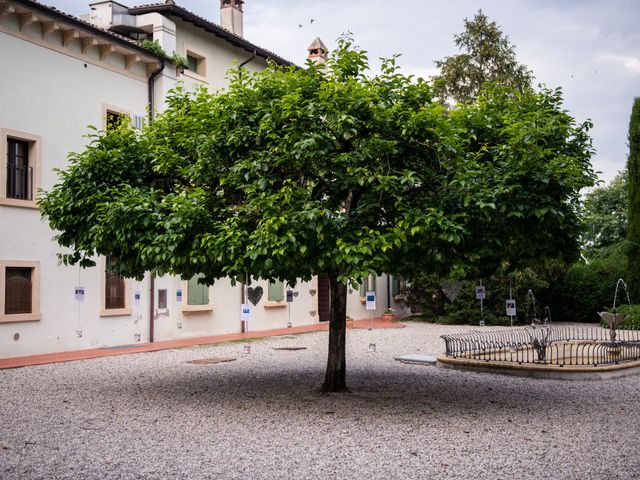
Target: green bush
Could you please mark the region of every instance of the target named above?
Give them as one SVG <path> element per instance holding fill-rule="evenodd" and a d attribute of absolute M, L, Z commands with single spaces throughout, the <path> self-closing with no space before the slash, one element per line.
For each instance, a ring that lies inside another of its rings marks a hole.
<path fill-rule="evenodd" d="M 587 264 L 577 264 L 571 267 L 560 281 L 553 285 L 552 292 L 552 310 L 555 321 L 590 322 L 599 322 L 598 312 L 612 308 L 616 284 L 618 278 L 624 278 L 627 272 L 627 263 L 623 244 L 619 243 L 604 250 L 599 257 Z M 619 300 L 623 300 L 626 295 L 623 287 L 619 293 Z"/>

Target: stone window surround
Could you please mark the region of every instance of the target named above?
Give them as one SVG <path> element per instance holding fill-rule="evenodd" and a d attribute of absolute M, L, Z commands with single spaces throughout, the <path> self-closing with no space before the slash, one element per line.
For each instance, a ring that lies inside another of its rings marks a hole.
<path fill-rule="evenodd" d="M 204 83 L 208 83 L 207 78 L 207 60 L 206 55 L 202 52 L 187 44 L 182 48 L 184 49 L 183 53 L 184 57 L 191 56 L 197 59 L 198 63 L 198 72 L 193 72 L 192 70 L 186 69 L 182 72 L 185 76 L 189 77 Z"/>
<path fill-rule="evenodd" d="M 125 283 L 125 291 L 124 296 L 125 300 L 125 304 L 124 308 L 106 309 L 106 257 L 101 256 L 98 263 L 101 281 L 100 282 L 101 300 L 99 316 L 103 317 L 122 316 L 130 316 L 133 312 L 131 305 L 130 292 L 131 294 L 131 279 L 127 278 L 124 279 Z"/>
<path fill-rule="evenodd" d="M 40 262 L 35 261 L 1 260 L 0 263 L 0 323 L 25 322 L 41 320 L 42 316 L 40 312 Z M 5 293 L 6 271 L 7 267 L 32 268 L 32 313 L 10 314 L 5 314 Z"/>
<path fill-rule="evenodd" d="M 37 194 L 41 184 L 41 150 L 42 140 L 40 136 L 33 134 L 5 128 L 0 128 L 0 157 L 1 161 L 0 176 L 0 205 L 37 209 Z M 6 198 L 7 176 L 7 147 L 8 139 L 13 139 L 25 141 L 29 144 L 29 165 L 33 168 L 32 195 L 32 200 Z"/>

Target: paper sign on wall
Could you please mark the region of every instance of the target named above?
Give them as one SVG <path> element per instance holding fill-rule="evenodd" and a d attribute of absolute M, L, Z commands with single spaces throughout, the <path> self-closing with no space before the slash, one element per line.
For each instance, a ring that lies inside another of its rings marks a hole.
<path fill-rule="evenodd" d="M 84 301 L 85 291 L 84 287 L 75 287 L 75 299 L 78 301 Z"/>
<path fill-rule="evenodd" d="M 515 299 L 510 299 L 512 300 L 506 300 L 506 314 L 511 317 L 516 316 L 516 303 Z"/>
<path fill-rule="evenodd" d="M 286 301 L 289 302 L 293 302 L 294 293 L 293 290 L 287 290 L 286 295 Z"/>
<path fill-rule="evenodd" d="M 376 292 L 374 291 L 366 291 L 365 297 L 366 299 L 366 310 L 376 310 Z"/>
<path fill-rule="evenodd" d="M 251 305 L 249 304 L 242 304 L 241 307 L 241 321 L 247 322 L 250 321 L 251 317 Z"/>
<path fill-rule="evenodd" d="M 481 285 L 475 287 L 476 291 L 476 299 L 479 300 L 483 300 L 486 298 L 485 295 L 485 287 Z"/>
<path fill-rule="evenodd" d="M 183 293 L 181 289 L 178 289 L 176 293 L 176 301 L 179 303 L 183 302 L 182 301 Z"/>
<path fill-rule="evenodd" d="M 134 302 L 135 306 L 139 306 L 140 305 L 141 295 L 140 291 L 136 291 L 134 295 Z"/>

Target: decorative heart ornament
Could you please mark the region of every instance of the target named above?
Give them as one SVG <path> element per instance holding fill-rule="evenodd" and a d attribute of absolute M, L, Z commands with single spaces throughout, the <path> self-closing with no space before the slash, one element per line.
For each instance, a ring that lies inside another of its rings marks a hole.
<path fill-rule="evenodd" d="M 260 286 L 259 286 L 255 288 L 249 287 L 247 291 L 247 295 L 250 302 L 255 306 L 256 306 L 262 297 L 264 292 L 262 287 Z"/>
<path fill-rule="evenodd" d="M 299 292 L 298 291 L 294 291 L 293 295 L 294 297 L 298 297 L 299 296 Z"/>
<path fill-rule="evenodd" d="M 309 310 L 309 314 L 313 317 L 315 317 L 316 313 L 316 311 L 314 310 L 310 311 Z"/>
<path fill-rule="evenodd" d="M 310 289 L 309 292 L 311 296 L 314 296 L 316 294 L 316 290 L 314 289 Z"/>
<path fill-rule="evenodd" d="M 453 303 L 458 296 L 461 290 L 462 284 L 461 282 L 448 280 L 443 280 L 440 284 L 442 290 L 445 295 L 449 300 Z"/>

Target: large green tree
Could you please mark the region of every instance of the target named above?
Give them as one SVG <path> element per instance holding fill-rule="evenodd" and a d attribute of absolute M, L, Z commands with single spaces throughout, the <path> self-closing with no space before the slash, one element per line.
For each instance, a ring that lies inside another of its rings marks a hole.
<path fill-rule="evenodd" d="M 628 179 L 628 231 L 627 229 L 629 281 L 633 295 L 633 299 L 636 303 L 640 301 L 640 98 L 635 98 L 632 110 L 629 128 L 629 153 L 627 165 Z"/>
<path fill-rule="evenodd" d="M 464 19 L 465 30 L 461 33 L 454 36 L 455 44 L 462 52 L 435 62 L 436 66 L 440 68 L 440 73 L 435 78 L 436 90 L 440 97 L 446 100 L 451 99 L 459 103 L 473 101 L 479 94 L 483 86 L 487 83 L 495 83 L 508 86 L 520 91 L 530 88 L 533 77 L 532 73 L 525 65 L 519 64 L 516 58 L 515 49 L 496 23 L 491 21 L 480 9 L 472 20 Z"/>
<path fill-rule="evenodd" d="M 200 272 L 208 284 L 224 276 L 243 281 L 246 275 L 292 282 L 325 273 L 331 281 L 331 306 L 328 361 L 323 391 L 346 390 L 345 326 L 347 285 L 371 273 L 415 271 L 419 269 L 460 275 L 485 269 L 492 272 L 504 258 L 519 266 L 548 257 L 576 258 L 579 222 L 576 210 L 579 189 L 593 182 L 588 124 L 578 124 L 562 109 L 559 91 L 523 92 L 497 88 L 485 92 L 476 103 L 446 111 L 440 101 L 434 101 L 429 84 L 400 74 L 394 58 L 384 61 L 380 74 L 369 75 L 366 53 L 352 47 L 349 38 L 341 40 L 324 68 L 284 69 L 274 66 L 258 74 L 231 72 L 229 89 L 218 93 L 176 91 L 168 98 L 167 109 L 139 133 L 126 124 L 103 135 L 95 134 L 85 151 L 71 155 L 71 166 L 61 174 L 61 182 L 40 200 L 43 214 L 58 233 L 56 241 L 72 250 L 62 257 L 65 262 L 91 265 L 95 254 L 110 254 L 118 258 L 117 268 L 123 275 L 139 277 L 147 271 L 166 272 L 189 277 Z"/>
<path fill-rule="evenodd" d="M 583 204 L 582 210 L 585 226 L 585 230 L 582 239 L 585 256 L 589 259 L 599 256 L 603 249 L 625 240 L 627 232 L 627 211 L 628 207 L 627 184 L 627 171 L 622 171 L 608 184 L 595 189 L 586 195 Z"/>

